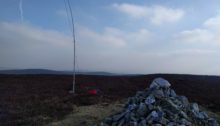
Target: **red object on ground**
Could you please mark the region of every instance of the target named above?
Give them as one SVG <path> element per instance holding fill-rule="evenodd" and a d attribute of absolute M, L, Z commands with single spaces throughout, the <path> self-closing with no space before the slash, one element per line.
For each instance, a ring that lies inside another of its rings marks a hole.
<path fill-rule="evenodd" d="M 97 95 L 97 90 L 95 89 L 91 89 L 87 91 L 87 93 L 93 95 Z"/>

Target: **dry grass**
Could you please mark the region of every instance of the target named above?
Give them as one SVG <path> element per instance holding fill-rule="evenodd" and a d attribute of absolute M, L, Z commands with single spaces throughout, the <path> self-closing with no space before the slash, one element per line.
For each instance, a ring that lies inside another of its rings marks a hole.
<path fill-rule="evenodd" d="M 104 118 L 120 111 L 122 111 L 121 110 L 123 106 L 122 102 L 121 102 L 118 101 L 111 104 L 105 103 L 93 105 L 87 106 L 83 106 L 75 107 L 74 111 L 63 120 L 55 122 L 53 122 L 46 126 L 90 126 L 95 124 L 99 122 L 104 119 Z"/>
<path fill-rule="evenodd" d="M 124 101 L 118 101 L 110 104 L 108 103 L 96 104 L 96 105 L 73 107 L 75 108 L 74 111 L 63 120 L 59 121 L 53 122 L 46 126 L 91 126 L 98 123 L 99 122 L 105 118 L 122 110 Z M 220 121 L 220 113 L 214 113 L 205 108 L 201 106 L 200 107 L 202 111 L 206 111 L 210 117 L 212 117 Z"/>

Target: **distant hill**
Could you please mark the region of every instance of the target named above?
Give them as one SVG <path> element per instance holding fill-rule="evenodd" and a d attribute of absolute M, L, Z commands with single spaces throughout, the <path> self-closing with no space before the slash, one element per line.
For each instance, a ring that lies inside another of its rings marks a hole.
<path fill-rule="evenodd" d="M 19 74 L 17 75 L 26 74 L 45 74 L 60 75 L 70 75 L 74 72 L 70 71 L 58 71 L 54 70 L 42 69 L 17 69 L 13 70 L 0 70 L 0 74 Z M 91 75 L 105 75 L 112 76 L 110 75 L 115 75 L 117 74 L 106 72 L 76 72 L 76 74 Z"/>

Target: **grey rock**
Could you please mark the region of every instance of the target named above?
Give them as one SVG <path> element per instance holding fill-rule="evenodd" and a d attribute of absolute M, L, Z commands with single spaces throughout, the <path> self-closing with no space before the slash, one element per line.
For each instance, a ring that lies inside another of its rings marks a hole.
<path fill-rule="evenodd" d="M 163 117 L 159 122 L 164 125 L 165 125 L 169 122 L 171 122 L 169 120 Z"/>
<path fill-rule="evenodd" d="M 147 107 L 146 104 L 142 103 L 141 102 L 138 108 L 137 113 L 138 114 L 141 116 L 144 116 L 145 115 L 147 111 Z"/>
<path fill-rule="evenodd" d="M 199 112 L 197 117 L 201 119 L 205 119 L 205 117 L 203 113 Z"/>
<path fill-rule="evenodd" d="M 182 117 L 186 119 L 188 118 L 187 114 L 183 111 L 180 111 L 179 115 L 180 113 L 180 117 Z"/>
<path fill-rule="evenodd" d="M 156 101 L 154 97 L 154 96 L 151 95 L 149 96 L 145 99 L 145 103 L 148 105 L 154 103 Z"/>
<path fill-rule="evenodd" d="M 211 126 L 219 126 L 218 122 L 214 119 L 212 118 L 211 117 L 208 121 L 208 124 Z"/>
<path fill-rule="evenodd" d="M 164 89 L 163 90 L 164 96 L 166 97 L 170 97 L 170 92 L 171 94 L 170 89 L 171 88 L 166 88 Z"/>
<path fill-rule="evenodd" d="M 151 125 L 152 124 L 154 120 L 151 118 L 147 119 L 146 120 L 148 125 Z"/>
<path fill-rule="evenodd" d="M 118 126 L 124 126 L 125 120 L 126 119 L 121 119 L 119 122 Z"/>
<path fill-rule="evenodd" d="M 152 124 L 154 120 L 157 120 L 159 116 L 157 112 L 156 111 L 152 111 L 147 117 L 146 120 L 148 124 Z"/>
<path fill-rule="evenodd" d="M 165 104 L 164 107 L 165 108 L 167 109 L 174 114 L 176 114 L 180 112 L 179 108 L 178 107 L 175 103 L 172 102 L 174 101 L 167 99 L 169 100 L 165 100 L 164 103 Z"/>
<path fill-rule="evenodd" d="M 205 112 L 200 112 L 204 117 L 205 118 L 207 119 L 208 118 L 208 114 Z"/>
<path fill-rule="evenodd" d="M 214 119 L 210 118 L 206 113 L 200 110 L 197 103 L 190 104 L 188 100 L 185 96 L 178 96 L 173 89 L 170 88 L 170 83 L 162 78 L 157 78 L 153 80 L 150 86 L 150 89 L 145 89 L 147 90 L 137 92 L 135 96 L 128 99 L 128 101 L 125 106 L 123 110 L 119 113 L 111 116 L 107 118 L 102 122 L 95 126 L 219 126 L 218 122 Z"/>
<path fill-rule="evenodd" d="M 170 122 L 165 126 L 175 126 L 176 124 L 177 123 L 171 122 Z"/>
<path fill-rule="evenodd" d="M 137 126 L 137 122 L 131 122 L 130 121 L 129 126 Z"/>
<path fill-rule="evenodd" d="M 182 109 L 180 108 L 184 108 L 184 106 L 180 100 L 173 98 L 169 99 L 179 108 Z"/>
<path fill-rule="evenodd" d="M 158 89 L 160 87 L 157 83 L 153 82 L 150 84 L 150 88 L 151 90 L 154 89 Z"/>
<path fill-rule="evenodd" d="M 112 119 L 114 120 L 112 121 L 118 121 L 122 118 L 124 118 L 122 117 L 126 114 L 124 112 L 116 115 L 114 115 Z"/>
<path fill-rule="evenodd" d="M 181 101 L 182 105 L 185 107 L 189 106 L 189 102 L 187 98 L 184 96 L 178 96 L 177 99 Z"/>
<path fill-rule="evenodd" d="M 169 88 L 171 85 L 168 81 L 162 78 L 157 78 L 155 79 L 154 79 L 150 86 L 150 88 L 159 88 L 157 87 L 161 88 L 159 87 L 164 88 Z"/>
<path fill-rule="evenodd" d="M 152 111 L 150 115 L 150 116 L 154 118 L 158 118 L 159 116 L 159 115 L 156 111 Z"/>
<path fill-rule="evenodd" d="M 207 118 L 205 117 L 206 115 L 204 113 L 200 112 L 199 107 L 197 103 L 192 103 L 191 107 L 191 111 L 194 117 L 201 119 Z"/>
<path fill-rule="evenodd" d="M 203 114 L 203 113 L 193 110 L 192 109 L 193 116 L 200 119 L 204 119 L 205 117 Z"/>
<path fill-rule="evenodd" d="M 141 119 L 140 126 L 147 126 L 147 123 L 145 119 L 143 119 L 142 121 Z"/>
<path fill-rule="evenodd" d="M 149 110 L 153 110 L 154 108 L 154 106 L 150 104 L 147 106 Z"/>
<path fill-rule="evenodd" d="M 161 98 L 165 97 L 165 95 L 163 91 L 158 89 L 159 90 L 155 90 L 151 93 L 157 98 Z"/>
<path fill-rule="evenodd" d="M 178 121 L 178 122 L 183 125 L 187 125 L 188 126 L 192 124 L 187 120 L 183 118 Z"/>
<path fill-rule="evenodd" d="M 127 110 L 130 111 L 131 111 L 137 108 L 137 105 L 135 104 L 131 104 L 129 105 Z"/>
<path fill-rule="evenodd" d="M 199 108 L 197 103 L 193 103 L 191 107 L 192 107 L 192 110 L 199 112 Z"/>
<path fill-rule="evenodd" d="M 152 124 L 152 126 L 163 126 L 160 124 Z"/>
<path fill-rule="evenodd" d="M 177 96 L 174 90 L 172 88 L 170 91 L 170 96 L 172 97 L 176 97 Z"/>
<path fill-rule="evenodd" d="M 131 116 L 131 113 L 127 112 L 124 117 L 126 120 L 129 120 Z"/>
<path fill-rule="evenodd" d="M 130 116 L 130 121 L 132 121 L 136 122 L 137 120 L 135 114 L 136 113 L 131 113 Z"/>
<path fill-rule="evenodd" d="M 164 112 L 162 111 L 160 107 L 158 107 L 157 110 L 158 115 L 161 119 L 164 115 Z"/>

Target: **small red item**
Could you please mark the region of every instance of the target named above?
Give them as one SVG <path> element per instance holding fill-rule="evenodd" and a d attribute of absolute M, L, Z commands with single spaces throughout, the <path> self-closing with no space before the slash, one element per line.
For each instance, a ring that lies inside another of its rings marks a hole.
<path fill-rule="evenodd" d="M 89 95 L 90 94 L 93 95 L 97 95 L 97 90 L 95 89 L 91 89 L 87 91 Z"/>

